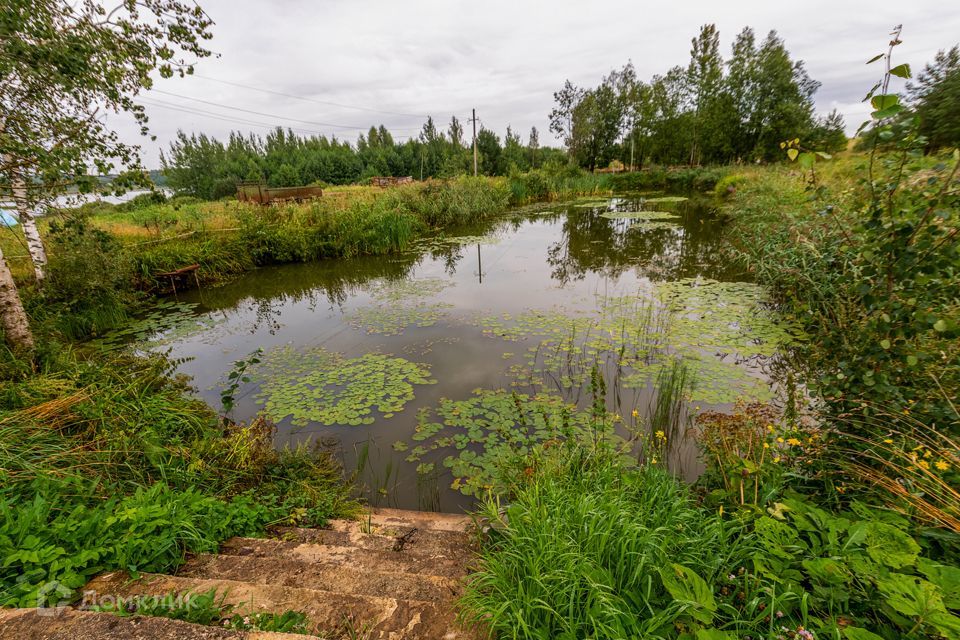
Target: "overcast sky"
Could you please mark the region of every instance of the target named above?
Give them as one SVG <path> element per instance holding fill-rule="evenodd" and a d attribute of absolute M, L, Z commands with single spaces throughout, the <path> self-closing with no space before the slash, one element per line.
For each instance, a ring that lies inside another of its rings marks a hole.
<path fill-rule="evenodd" d="M 384 124 L 400 140 L 416 135 L 428 113 L 444 128 L 454 113 L 465 123 L 474 106 L 481 123 L 502 136 L 508 124 L 525 140 L 532 125 L 541 131 L 541 143 L 555 143 L 547 131 L 553 93 L 568 78 L 577 85 L 593 86 L 611 69 L 632 60 L 642 80 L 689 60 L 690 40 L 705 22 L 718 25 L 722 54 L 728 58 L 733 38 L 744 26 L 752 26 L 760 39 L 772 28 L 781 34 L 794 58 L 805 59 L 810 76 L 823 83 L 816 100 L 820 113 L 839 108 L 852 132 L 868 111 L 859 103 L 882 69 L 863 63 L 885 48 L 891 26 L 903 22 L 903 43 L 895 57 L 919 70 L 939 50 L 960 42 L 960 9 L 953 1 L 908 1 L 795 0 L 790 2 L 608 0 L 604 2 L 411 0 L 393 1 L 339 0 L 198 0 L 215 22 L 211 47 L 220 57 L 201 60 L 193 78 L 162 80 L 144 97 L 156 142 L 139 137 L 127 116 L 114 116 L 111 123 L 127 141 L 142 143 L 146 166 L 159 167 L 159 149 L 166 149 L 178 129 L 225 138 L 230 130 L 265 133 L 271 125 L 291 126 L 302 133 L 323 133 L 352 141 L 372 124 Z M 236 85 L 245 85 L 275 92 L 268 93 Z"/>

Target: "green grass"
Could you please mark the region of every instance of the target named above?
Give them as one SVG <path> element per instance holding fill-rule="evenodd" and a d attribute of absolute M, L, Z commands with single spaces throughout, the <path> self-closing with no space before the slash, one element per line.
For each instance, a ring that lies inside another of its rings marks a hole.
<path fill-rule="evenodd" d="M 260 535 L 275 524 L 322 525 L 328 518 L 349 515 L 355 508 L 333 459 L 304 450 L 274 451 L 271 426 L 261 420 L 243 426 L 224 423 L 204 403 L 187 397 L 183 384 L 170 377 L 170 365 L 162 358 L 143 359 L 132 356 L 77 355 L 47 343 L 31 367 L 3 353 L 0 394 L 0 605 L 33 606 L 43 586 L 55 581 L 75 591 L 97 572 L 109 570 L 170 571 L 189 553 L 213 552 L 221 540 L 237 535 Z"/>
<path fill-rule="evenodd" d="M 521 474 L 502 515 L 500 502 L 492 498 L 480 512 L 494 525 L 477 573 L 472 577 L 463 602 L 468 619 L 489 617 L 492 629 L 502 638 L 638 638 L 675 637 L 675 626 L 699 615 L 700 604 L 675 602 L 665 587 L 659 572 L 675 563 L 693 568 L 710 585 L 745 565 L 756 550 L 740 525 L 698 508 L 688 490 L 658 466 L 628 471 L 612 452 L 582 446 L 542 451 L 527 462 L 532 477 Z"/>
<path fill-rule="evenodd" d="M 957 638 L 960 633 L 960 572 L 953 559 L 933 559 L 912 536 L 917 530 L 906 518 L 858 502 L 842 513 L 831 513 L 798 496 L 783 497 L 766 511 L 758 509 L 724 510 L 702 506 L 690 489 L 658 466 L 638 467 L 609 448 L 554 443 L 537 447 L 514 467 L 514 483 L 508 492 L 487 500 L 479 514 L 491 524 L 475 571 L 460 602 L 462 618 L 470 622 L 485 621 L 496 638 L 565 639 L 737 640 L 743 638 L 806 638 L 810 637 L 846 640 Z"/>

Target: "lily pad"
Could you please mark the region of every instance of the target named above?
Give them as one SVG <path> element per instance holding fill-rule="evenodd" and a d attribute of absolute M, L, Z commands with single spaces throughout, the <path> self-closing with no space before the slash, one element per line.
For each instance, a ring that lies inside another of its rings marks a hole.
<path fill-rule="evenodd" d="M 376 353 L 368 353 L 356 358 L 348 358 L 318 347 L 299 352 L 288 345 L 265 352 L 261 362 L 249 371 L 251 378 L 262 385 L 255 399 L 272 419 L 279 421 L 289 418 L 294 426 L 306 426 L 310 424 L 357 426 L 374 422 L 374 409 L 384 415 L 400 412 L 414 397 L 414 385 L 434 384 L 429 367 L 397 357 Z"/>

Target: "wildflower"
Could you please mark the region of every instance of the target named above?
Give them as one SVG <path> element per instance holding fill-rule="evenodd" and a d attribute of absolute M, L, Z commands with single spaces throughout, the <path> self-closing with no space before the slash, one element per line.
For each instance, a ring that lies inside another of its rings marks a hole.
<path fill-rule="evenodd" d="M 903 413 L 905 415 L 910 415 L 910 413 L 909 409 L 904 408 Z"/>
<path fill-rule="evenodd" d="M 722 516 L 724 512 L 724 510 L 723 505 L 720 505 L 719 510 L 719 515 Z"/>
<path fill-rule="evenodd" d="M 772 424 L 768 424 L 767 426 L 767 430 L 770 432 L 772 432 L 774 431 L 774 427 Z"/>
<path fill-rule="evenodd" d="M 781 459 L 781 457 L 780 456 L 776 456 L 773 460 L 774 463 L 779 463 Z"/>
<path fill-rule="evenodd" d="M 784 613 L 784 612 L 778 610 L 775 615 L 776 615 L 777 618 L 783 618 L 785 614 Z"/>
<path fill-rule="evenodd" d="M 787 438 L 787 443 L 792 446 L 798 446 L 802 444 L 800 440 L 796 438 L 789 438 L 788 440 Z"/>
<path fill-rule="evenodd" d="M 639 413 L 637 409 L 634 409 L 632 412 L 632 416 L 633 418 L 637 418 L 639 415 Z"/>
<path fill-rule="evenodd" d="M 925 470 L 929 470 L 930 465 L 929 464 L 926 460 L 920 460 L 917 464 L 919 467 Z"/>
<path fill-rule="evenodd" d="M 728 578 L 730 581 L 734 581 L 736 580 L 736 576 L 734 574 L 730 574 L 729 573 Z"/>
<path fill-rule="evenodd" d="M 651 459 L 651 463 L 653 464 L 657 464 L 657 462 L 658 462 L 656 457 L 654 457 Z"/>
<path fill-rule="evenodd" d="M 769 443 L 764 442 L 763 444 L 763 448 L 765 449 L 769 449 Z"/>
<path fill-rule="evenodd" d="M 782 444 L 783 443 L 785 442 L 784 438 L 780 437 L 777 437 L 776 440 L 777 442 Z"/>
<path fill-rule="evenodd" d="M 950 466 L 946 461 L 942 460 L 938 460 L 935 464 L 936 468 L 941 471 L 945 471 L 949 469 Z"/>
<path fill-rule="evenodd" d="M 656 438 L 661 440 L 666 438 L 665 435 L 664 431 L 660 430 L 657 430 L 655 434 Z"/>
<path fill-rule="evenodd" d="M 929 450 L 925 450 L 923 456 L 924 458 L 928 458 L 932 455 L 930 450 L 928 449 Z"/>
<path fill-rule="evenodd" d="M 889 444 L 893 444 L 893 440 L 888 438 L 884 440 L 884 443 Z"/>

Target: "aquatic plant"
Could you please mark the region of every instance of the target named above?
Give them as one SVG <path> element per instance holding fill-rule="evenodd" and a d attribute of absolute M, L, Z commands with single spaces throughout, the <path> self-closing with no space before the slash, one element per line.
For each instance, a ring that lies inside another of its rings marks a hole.
<path fill-rule="evenodd" d="M 254 399 L 264 406 L 264 411 L 276 421 L 289 418 L 294 426 L 306 426 L 311 423 L 355 426 L 374 423 L 374 409 L 385 418 L 391 417 L 414 398 L 414 385 L 435 384 L 428 367 L 398 357 L 375 353 L 368 353 L 356 358 L 348 358 L 320 347 L 299 351 L 290 346 L 280 346 L 265 352 L 260 363 L 249 370 L 252 379 L 262 384 Z"/>
<path fill-rule="evenodd" d="M 453 281 L 436 278 L 427 279 L 400 279 L 380 282 L 371 288 L 370 294 L 377 304 L 359 307 L 346 317 L 353 326 L 365 329 L 369 333 L 376 333 L 386 335 L 399 335 L 409 326 L 427 327 L 435 324 L 452 305 L 431 300 L 448 287 L 453 285 Z"/>
<path fill-rule="evenodd" d="M 622 212 L 604 212 L 598 215 L 605 218 L 617 220 L 654 221 L 661 220 L 678 220 L 679 218 L 676 214 L 662 211 L 644 211 Z"/>
<path fill-rule="evenodd" d="M 434 451 L 451 452 L 443 458 L 443 464 L 453 475 L 452 488 L 468 495 L 483 495 L 486 491 L 503 489 L 500 471 L 501 466 L 528 453 L 534 444 L 554 440 L 576 440 L 593 441 L 612 437 L 612 421 L 606 417 L 580 411 L 557 396 L 546 394 L 529 395 L 502 390 L 477 390 L 466 400 L 443 399 L 435 409 L 422 411 L 418 417 L 418 424 L 412 439 L 416 444 L 405 457 L 408 462 L 420 462 Z M 399 451 L 408 451 L 408 444 L 402 440 L 393 446 Z"/>

